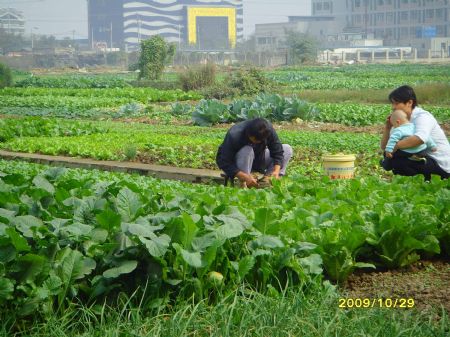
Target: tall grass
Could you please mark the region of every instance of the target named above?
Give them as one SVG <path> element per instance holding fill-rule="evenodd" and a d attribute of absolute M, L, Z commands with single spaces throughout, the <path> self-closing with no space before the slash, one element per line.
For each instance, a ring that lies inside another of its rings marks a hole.
<path fill-rule="evenodd" d="M 10 327 L 11 322 L 1 317 L 0 336 L 28 336 L 32 337 L 49 336 L 63 337 L 72 336 L 112 337 L 127 336 L 159 336 L 163 337 L 198 336 L 292 336 L 316 337 L 337 336 L 377 336 L 381 337 L 408 336 L 412 337 L 445 336 L 450 334 L 448 313 L 436 311 L 432 314 L 403 309 L 358 309 L 344 310 L 338 308 L 338 294 L 331 285 L 322 285 L 317 282 L 302 289 L 289 289 L 279 293 L 272 289 L 263 294 L 242 287 L 221 299 L 216 305 L 212 306 L 204 301 L 197 302 L 181 300 L 172 306 L 160 306 L 155 309 L 145 309 L 140 306 L 132 307 L 129 300 L 125 301 L 113 308 L 106 306 L 78 307 L 74 306 L 59 317 L 53 317 L 43 323 L 32 323 L 31 327 L 14 332 Z"/>
<path fill-rule="evenodd" d="M 202 65 L 194 66 L 179 74 L 179 80 L 184 91 L 194 90 L 206 87 L 211 86 L 215 83 L 216 73 L 216 67 L 213 63 L 209 63 Z"/>

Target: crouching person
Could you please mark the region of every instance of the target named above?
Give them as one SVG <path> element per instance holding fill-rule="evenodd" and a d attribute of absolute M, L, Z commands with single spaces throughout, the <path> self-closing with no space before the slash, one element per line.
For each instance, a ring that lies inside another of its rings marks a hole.
<path fill-rule="evenodd" d="M 260 187 L 260 185 L 267 185 L 271 178 L 279 179 L 281 176 L 285 175 L 287 166 L 293 154 L 292 147 L 286 144 L 281 144 L 277 134 L 272 125 L 266 120 L 262 118 L 256 118 L 256 119 L 245 121 L 232 126 L 228 131 L 223 142 L 219 147 L 216 158 L 217 165 L 223 170 L 228 177 L 232 178 L 237 177 L 240 181 L 242 187 Z M 251 174 L 255 171 L 264 174 L 264 177 L 259 181 Z"/>

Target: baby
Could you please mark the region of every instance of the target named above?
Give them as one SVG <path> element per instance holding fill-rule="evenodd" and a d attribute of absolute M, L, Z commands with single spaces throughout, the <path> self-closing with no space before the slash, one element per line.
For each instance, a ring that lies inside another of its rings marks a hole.
<path fill-rule="evenodd" d="M 405 112 L 401 110 L 394 110 L 390 117 L 390 122 L 393 128 L 393 130 L 390 135 L 388 142 L 385 149 L 385 158 L 382 162 L 382 166 L 387 170 L 390 170 L 390 160 L 394 155 L 393 151 L 397 142 L 404 138 L 411 136 L 415 134 L 415 125 L 409 121 Z M 426 154 L 428 150 L 435 151 L 437 150 L 436 143 L 430 137 L 427 142 L 418 146 L 395 151 L 395 156 L 405 157 L 411 160 L 426 162 Z"/>

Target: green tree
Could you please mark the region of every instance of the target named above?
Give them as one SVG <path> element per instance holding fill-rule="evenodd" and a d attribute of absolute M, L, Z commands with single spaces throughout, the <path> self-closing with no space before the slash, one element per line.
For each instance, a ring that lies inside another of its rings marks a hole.
<path fill-rule="evenodd" d="M 314 63 L 317 58 L 317 41 L 313 37 L 306 34 L 295 32 L 290 30 L 287 34 L 286 43 L 288 47 L 289 57 L 289 64 L 295 64 Z"/>
<path fill-rule="evenodd" d="M 107 53 L 106 56 L 106 61 L 108 65 L 113 66 L 120 66 L 126 63 L 126 52 L 122 51 L 118 51 L 120 52 L 115 52 Z"/>
<path fill-rule="evenodd" d="M 9 67 L 1 63 L 0 64 L 0 89 L 8 86 L 12 86 L 12 81 L 13 83 L 12 77 L 12 73 Z"/>
<path fill-rule="evenodd" d="M 139 62 L 139 68 L 140 70 L 139 79 L 146 79 L 155 80 L 160 78 L 163 72 L 165 65 L 170 62 L 175 54 L 175 45 L 167 43 L 162 37 L 157 35 L 141 42 L 141 50 Z"/>

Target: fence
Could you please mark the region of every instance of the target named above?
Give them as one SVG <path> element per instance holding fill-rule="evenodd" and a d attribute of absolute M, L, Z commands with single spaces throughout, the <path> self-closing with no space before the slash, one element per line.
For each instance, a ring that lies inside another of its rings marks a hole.
<path fill-rule="evenodd" d="M 365 63 L 398 63 L 402 62 L 421 63 L 429 62 L 444 63 L 450 63 L 450 56 L 448 52 L 444 50 L 438 52 L 430 50 L 426 51 L 419 51 L 414 49 L 411 51 L 387 49 L 386 50 L 360 51 L 351 52 L 345 51 L 339 52 L 323 51 L 318 54 L 317 62 L 324 64 Z M 251 64 L 264 67 L 273 67 L 277 66 L 288 65 L 289 58 L 286 51 L 278 52 L 205 52 L 180 52 L 173 62 L 178 65 L 189 65 L 193 64 L 211 62 L 222 65 L 230 65 L 235 63 L 244 64 Z"/>
<path fill-rule="evenodd" d="M 404 50 L 398 49 L 400 50 L 366 51 L 345 52 L 347 51 L 336 52 L 324 51 L 318 54 L 318 62 L 322 63 L 337 64 L 358 62 L 356 63 L 387 63 L 410 62 L 446 62 L 450 63 L 450 54 L 444 50 L 438 51 L 434 51 L 430 50 L 426 51 L 418 51 L 414 49 L 412 52 L 405 52 Z"/>

